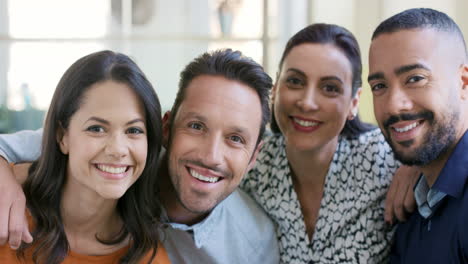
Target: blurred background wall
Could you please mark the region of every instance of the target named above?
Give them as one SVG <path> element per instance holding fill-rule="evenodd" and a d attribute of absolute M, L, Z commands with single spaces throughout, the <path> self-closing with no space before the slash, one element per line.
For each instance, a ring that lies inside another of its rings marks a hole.
<path fill-rule="evenodd" d="M 468 33 L 468 1 L 464 0 L 249 0 L 0 0 L 0 132 L 11 132 L 23 129 L 34 129 L 41 126 L 55 87 L 64 71 L 77 59 L 92 52 L 104 49 L 110 49 L 128 54 L 139 64 L 155 87 L 164 110 L 170 109 L 175 97 L 180 72 L 187 63 L 202 52 L 220 48 L 231 48 L 240 50 L 263 65 L 270 76 L 275 77 L 278 61 L 287 39 L 303 27 L 311 23 L 322 22 L 342 25 L 355 34 L 361 46 L 364 67 L 363 78 L 368 74 L 367 60 L 371 34 L 377 25 L 384 19 L 402 10 L 414 7 L 430 7 L 445 12 L 457 22 L 466 37 Z M 360 113 L 364 120 L 374 122 L 371 93 L 365 81 Z"/>

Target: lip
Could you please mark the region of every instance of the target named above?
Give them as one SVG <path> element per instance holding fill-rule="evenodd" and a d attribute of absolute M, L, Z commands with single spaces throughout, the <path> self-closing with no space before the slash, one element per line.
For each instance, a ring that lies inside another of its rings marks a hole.
<path fill-rule="evenodd" d="M 113 180 L 119 180 L 124 178 L 130 174 L 133 167 L 132 165 L 124 164 L 101 163 L 93 163 L 94 167 L 101 176 L 106 179 Z M 121 168 L 125 167 L 127 168 L 124 172 L 120 173 L 113 173 L 104 171 L 98 168 L 98 166 L 105 166 L 115 168 Z"/>
<path fill-rule="evenodd" d="M 392 137 L 397 143 L 412 140 L 418 136 L 426 120 L 422 119 L 417 119 L 419 120 L 404 121 L 398 122 L 394 124 L 390 125 L 388 130 L 390 131 Z M 410 128 L 409 130 L 401 132 L 396 131 L 398 130 L 404 129 L 406 128 Z M 410 126 L 414 126 L 415 127 L 410 127 Z"/>
<path fill-rule="evenodd" d="M 297 131 L 309 133 L 314 131 L 320 128 L 323 122 L 313 119 L 306 118 L 298 116 L 289 116 L 290 120 L 293 126 Z M 307 122 L 312 122 L 317 123 L 317 125 L 311 126 L 304 126 L 295 121 L 295 119 Z"/>
<path fill-rule="evenodd" d="M 215 172 L 209 169 L 205 168 L 192 164 L 186 164 L 185 167 L 186 167 L 187 175 L 189 178 L 190 185 L 198 191 L 207 192 L 211 192 L 215 188 L 217 188 L 220 183 L 222 183 L 225 177 L 220 173 Z M 203 181 L 194 177 L 190 172 L 190 170 L 193 170 L 199 174 L 206 177 L 219 177 L 220 179 L 216 182 L 211 182 Z"/>

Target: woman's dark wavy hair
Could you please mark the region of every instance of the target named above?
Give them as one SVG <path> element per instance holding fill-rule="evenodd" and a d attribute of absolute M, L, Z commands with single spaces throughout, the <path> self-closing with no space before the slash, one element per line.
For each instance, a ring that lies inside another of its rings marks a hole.
<path fill-rule="evenodd" d="M 357 91 L 362 86 L 362 64 L 359 46 L 353 34 L 346 29 L 337 25 L 318 23 L 308 26 L 296 33 L 287 43 L 279 64 L 278 77 L 283 65 L 285 59 L 292 49 L 297 46 L 303 44 L 331 44 L 341 50 L 350 62 L 352 69 L 352 96 L 355 96 Z M 350 138 L 354 138 L 358 136 L 362 133 L 370 130 L 374 128 L 371 124 L 363 123 L 357 115 L 353 120 L 347 120 L 340 134 L 341 135 Z M 274 105 L 272 107 L 271 130 L 275 133 L 281 133 L 276 120 L 273 109 Z M 321 63 L 319 62 L 310 62 L 313 63 Z"/>
<path fill-rule="evenodd" d="M 155 257 L 158 241 L 157 228 L 159 223 L 160 207 L 155 190 L 157 166 L 161 146 L 162 134 L 161 109 L 158 98 L 152 86 L 140 69 L 128 56 L 110 51 L 101 51 L 85 56 L 74 63 L 65 73 L 59 82 L 52 99 L 45 121 L 42 143 L 42 155 L 32 165 L 27 179 L 23 187 L 27 201 L 27 206 L 33 218 L 35 225 L 33 233 L 35 240 L 33 244 L 20 246 L 17 257 L 24 258 L 26 248 L 32 250 L 33 263 L 61 263 L 70 249 L 64 229 L 60 212 L 60 208 L 62 193 L 67 176 L 66 172 L 68 157 L 61 152 L 57 138 L 58 133 L 62 129 L 67 130 L 71 118 L 80 107 L 83 102 L 85 92 L 94 84 L 110 80 L 128 85 L 137 95 L 144 106 L 147 132 L 148 150 L 145 168 L 139 178 L 118 201 L 117 210 L 124 223 L 121 231 L 111 241 L 104 241 L 95 236 L 100 243 L 112 245 L 121 242 L 130 234 L 131 240 L 128 252 L 120 259 L 120 263 L 137 263 L 148 251 Z"/>

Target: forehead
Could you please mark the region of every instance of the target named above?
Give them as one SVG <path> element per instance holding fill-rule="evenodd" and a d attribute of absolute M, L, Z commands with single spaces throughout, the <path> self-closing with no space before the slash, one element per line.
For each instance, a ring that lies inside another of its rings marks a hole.
<path fill-rule="evenodd" d="M 319 75 L 333 73 L 333 75 L 338 74 L 349 77 L 352 73 L 351 64 L 342 50 L 332 44 L 317 44 L 308 43 L 304 44 L 300 44 L 292 49 L 285 59 L 282 69 L 284 71 L 290 68 L 296 68 L 300 69 L 308 75 L 318 74 Z"/>
<path fill-rule="evenodd" d="M 176 114 L 175 122 L 190 115 L 201 117 L 212 125 L 227 126 L 231 127 L 233 126 L 252 131 L 257 131 L 254 135 L 258 135 L 262 116 L 260 99 L 256 91 L 252 88 L 242 83 L 219 76 L 201 75 L 192 80 L 186 89 L 184 98 Z"/>
<path fill-rule="evenodd" d="M 386 71 L 393 70 L 393 67 L 398 67 L 418 63 L 426 65 L 432 68 L 439 66 L 446 61 L 452 58 L 453 50 L 457 46 L 456 41 L 452 35 L 446 32 L 437 31 L 432 29 L 415 29 L 413 30 L 403 30 L 391 33 L 385 33 L 380 35 L 372 41 L 370 48 L 369 61 L 370 73 L 378 71 Z"/>
<path fill-rule="evenodd" d="M 83 95 L 82 101 L 80 106 L 78 112 L 90 115 L 102 115 L 102 117 L 113 118 L 123 117 L 131 115 L 144 115 L 144 108 L 142 102 L 134 91 L 126 84 L 113 81 L 105 81 L 96 83 L 90 86 Z"/>

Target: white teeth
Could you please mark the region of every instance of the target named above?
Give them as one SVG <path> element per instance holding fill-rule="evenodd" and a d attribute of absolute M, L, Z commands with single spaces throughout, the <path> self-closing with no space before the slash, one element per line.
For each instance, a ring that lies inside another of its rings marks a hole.
<path fill-rule="evenodd" d="M 394 127 L 394 130 L 400 133 L 406 132 L 414 128 L 418 125 L 418 122 L 415 122 L 411 124 L 401 128 L 398 128 Z"/>
<path fill-rule="evenodd" d="M 294 117 L 294 121 L 302 126 L 306 127 L 310 127 L 318 125 L 318 123 L 317 122 L 307 121 L 295 118 Z"/>
<path fill-rule="evenodd" d="M 202 175 L 198 173 L 194 170 L 190 169 L 190 173 L 193 177 L 198 179 L 202 181 L 213 183 L 218 182 L 220 179 L 220 177 L 207 177 Z"/>
<path fill-rule="evenodd" d="M 114 174 L 118 174 L 122 173 L 126 171 L 127 167 L 114 167 L 103 165 L 98 164 L 97 167 L 99 170 L 110 173 Z"/>

